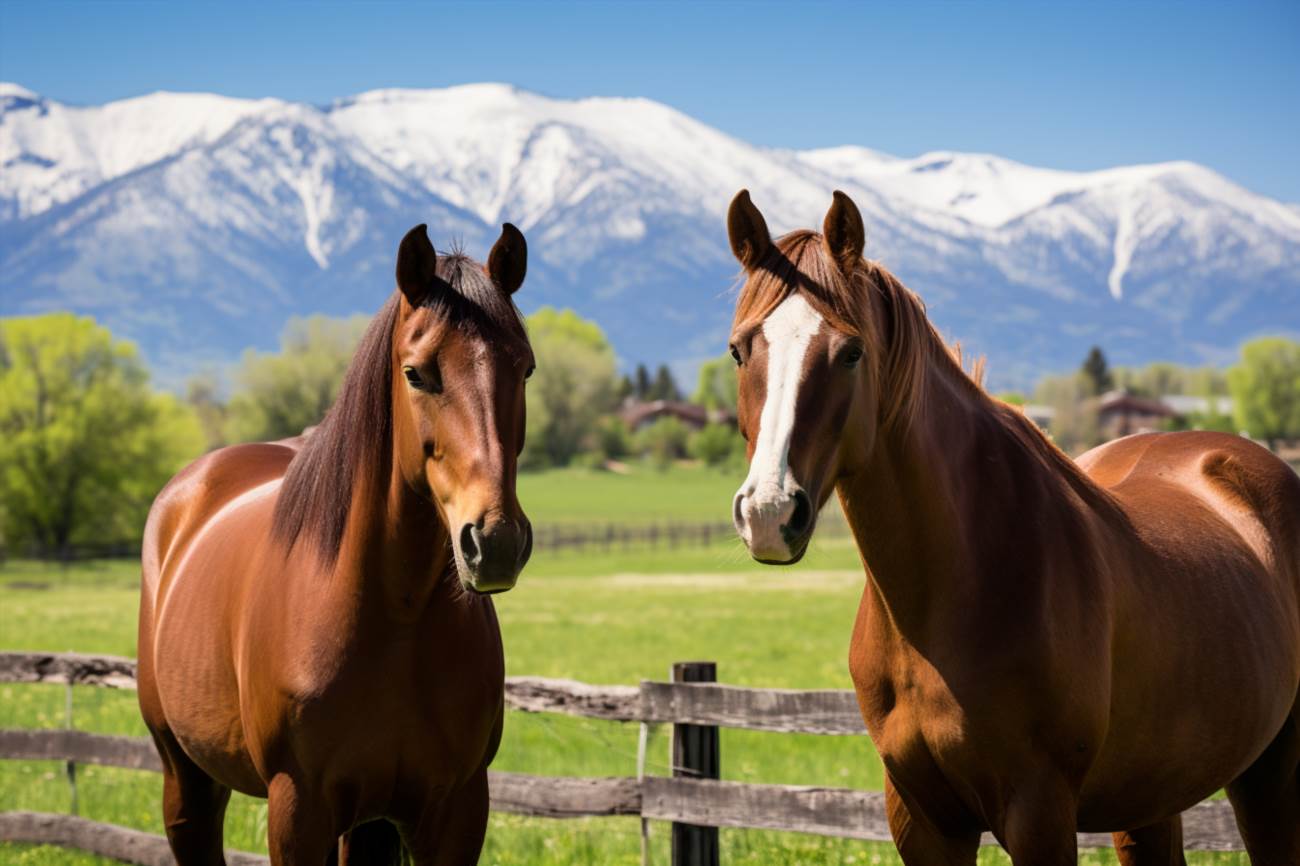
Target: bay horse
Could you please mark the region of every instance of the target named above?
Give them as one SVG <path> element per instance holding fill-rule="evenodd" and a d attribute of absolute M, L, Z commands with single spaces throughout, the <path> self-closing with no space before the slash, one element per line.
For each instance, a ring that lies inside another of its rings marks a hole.
<path fill-rule="evenodd" d="M 751 469 L 734 500 L 733 518 L 753 557 L 765 563 L 792 563 L 804 554 L 821 506 L 836 491 L 864 563 L 866 582 L 851 640 L 849 666 L 865 724 L 885 765 L 888 824 L 905 864 L 975 864 L 981 831 L 991 830 L 1017 866 L 1059 866 L 1076 863 L 1076 830 L 1113 832 L 1118 858 L 1126 865 L 1183 863 L 1180 813 L 1225 786 L 1248 852 L 1256 866 L 1296 866 L 1300 854 L 1300 477 L 1266 449 L 1238 436 L 1200 432 L 1135 435 L 1101 446 L 1071 462 L 1019 411 L 988 396 L 938 336 L 918 299 L 881 265 L 864 260 L 865 231 L 859 210 L 837 191 L 820 233 L 802 229 L 775 240 L 745 190 L 728 210 L 729 243 L 745 271 L 730 338 L 739 376 L 739 424 L 748 442 Z"/>
<path fill-rule="evenodd" d="M 531 551 L 532 530 L 516 498 L 516 472 L 526 424 L 524 386 L 535 361 L 512 295 L 524 280 L 528 250 L 521 232 L 506 223 L 484 267 L 458 252 L 438 257 L 422 224 L 408 232 L 398 248 L 395 291 L 372 321 L 353 358 L 336 401 L 324 420 L 305 438 L 228 447 L 202 457 L 171 480 L 153 503 L 145 531 L 139 633 L 139 702 L 165 768 L 163 810 L 169 843 L 180 866 L 222 863 L 223 817 L 231 789 L 268 799 L 268 846 L 273 864 L 393 862 L 405 848 L 416 865 L 476 863 L 488 819 L 487 770 L 503 730 L 503 646 L 490 594 L 512 588 Z"/>

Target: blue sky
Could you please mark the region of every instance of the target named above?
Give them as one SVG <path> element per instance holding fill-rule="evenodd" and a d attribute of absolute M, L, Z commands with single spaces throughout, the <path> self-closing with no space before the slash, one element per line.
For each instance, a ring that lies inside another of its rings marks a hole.
<path fill-rule="evenodd" d="M 477 81 L 505 81 L 554 96 L 621 95 L 655 98 L 753 143 L 792 148 L 858 143 L 904 156 L 939 149 L 993 152 L 1032 164 L 1077 169 L 1184 158 L 1204 163 L 1253 190 L 1300 203 L 1300 2 L 1216 3 L 701 3 L 291 3 L 24 2 L 0 1 L 0 75 L 67 103 L 90 104 L 161 89 L 212 91 L 241 96 L 274 96 L 317 103 L 381 86 L 429 87 Z"/>

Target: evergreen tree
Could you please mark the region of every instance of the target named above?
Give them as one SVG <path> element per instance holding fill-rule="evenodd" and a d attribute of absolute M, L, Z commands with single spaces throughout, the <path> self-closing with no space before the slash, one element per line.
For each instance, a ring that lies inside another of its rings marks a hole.
<path fill-rule="evenodd" d="M 1100 347 L 1093 346 L 1083 364 L 1081 370 L 1090 385 L 1093 395 L 1099 395 L 1113 388 L 1113 378 L 1105 357 Z"/>

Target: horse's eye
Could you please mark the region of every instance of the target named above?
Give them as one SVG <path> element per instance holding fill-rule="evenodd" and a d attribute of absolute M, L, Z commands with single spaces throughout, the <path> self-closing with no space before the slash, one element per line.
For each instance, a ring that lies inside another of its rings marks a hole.
<path fill-rule="evenodd" d="M 535 371 L 536 368 L 535 365 L 530 365 L 525 374 L 525 380 L 530 379 Z"/>
<path fill-rule="evenodd" d="M 742 362 L 741 356 L 736 346 L 733 344 L 729 346 L 729 351 L 737 366 L 741 366 Z"/>
<path fill-rule="evenodd" d="M 852 346 L 845 351 L 841 357 L 841 362 L 845 367 L 852 368 L 856 366 L 862 358 L 864 353 L 861 347 L 856 346 Z"/>
<path fill-rule="evenodd" d="M 426 371 L 427 377 L 411 366 L 404 366 L 403 371 L 405 378 L 412 387 L 421 390 L 431 393 L 438 394 L 443 390 L 440 372 L 436 364 L 431 364 Z"/>

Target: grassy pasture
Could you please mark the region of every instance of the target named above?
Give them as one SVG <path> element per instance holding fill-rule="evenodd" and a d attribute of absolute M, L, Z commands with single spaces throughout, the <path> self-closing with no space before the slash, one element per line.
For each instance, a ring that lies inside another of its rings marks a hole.
<path fill-rule="evenodd" d="M 515 590 L 498 598 L 510 673 L 568 677 L 595 683 L 634 683 L 643 678 L 664 678 L 672 661 L 716 659 L 722 681 L 745 685 L 799 688 L 850 688 L 845 660 L 848 638 L 863 580 L 851 540 L 831 539 L 815 545 L 804 562 L 790 569 L 763 568 L 750 562 L 737 542 L 706 547 L 597 555 L 538 552 Z M 68 569 L 19 561 L 0 568 L 0 647 L 134 655 L 138 565 L 130 562 L 85 563 Z M 700 469 L 678 469 L 662 475 L 612 476 L 577 470 L 521 478 L 521 498 L 534 521 L 724 519 L 737 479 Z M 726 779 L 879 789 L 881 767 L 866 737 L 825 737 L 722 731 L 722 773 Z M 637 727 L 560 716 L 511 713 L 495 769 L 554 775 L 633 775 Z M 639 822 L 625 818 L 558 821 L 495 815 L 482 860 L 483 864 L 639 864 Z M 898 864 L 892 846 L 759 831 L 722 830 L 725 864 Z M 81 815 L 161 833 L 157 774 L 79 766 Z M 68 810 L 68 791 L 60 763 L 0 761 L 0 809 Z M 133 693 L 75 688 L 75 726 L 96 732 L 144 735 Z M 51 727 L 63 724 L 64 689 L 60 686 L 0 686 L 0 727 Z M 264 802 L 235 795 L 227 819 L 227 845 L 245 850 L 265 851 L 266 812 Z M 105 862 L 53 848 L 0 847 L 0 861 L 47 866 Z M 668 738 L 666 729 L 652 740 L 648 771 L 667 774 Z M 650 834 L 654 863 L 669 862 L 668 826 L 654 823 Z M 1194 854 L 1188 862 L 1221 866 L 1248 863 L 1244 855 Z M 1080 862 L 1102 865 L 1116 862 L 1110 850 L 1084 853 Z M 984 849 L 980 864 L 1008 863 L 1000 850 Z"/>

